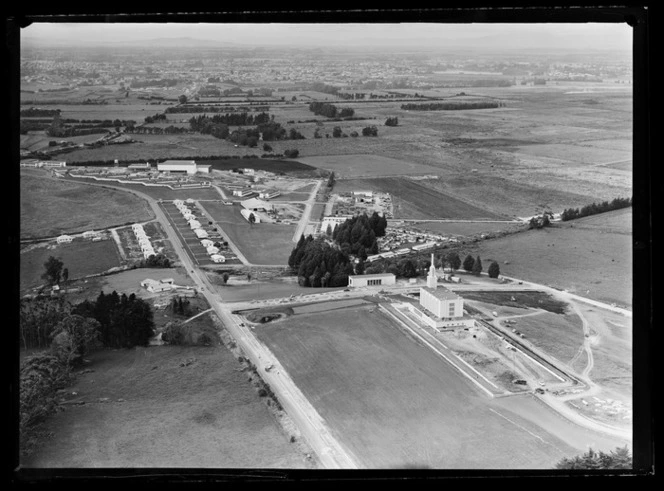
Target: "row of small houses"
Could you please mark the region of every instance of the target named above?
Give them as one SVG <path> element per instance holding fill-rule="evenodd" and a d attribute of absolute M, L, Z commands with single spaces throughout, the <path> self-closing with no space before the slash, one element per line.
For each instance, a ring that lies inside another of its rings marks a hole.
<path fill-rule="evenodd" d="M 182 215 L 187 221 L 190 227 L 200 241 L 202 246 L 205 247 L 208 254 L 213 262 L 218 263 L 224 263 L 226 259 L 223 255 L 219 254 L 219 250 L 208 237 L 208 233 L 203 229 L 201 224 L 193 213 L 182 200 L 173 200 L 173 203 L 178 209 Z M 186 203 L 194 203 L 194 200 L 188 199 Z"/>
<path fill-rule="evenodd" d="M 141 224 L 133 224 L 132 229 L 137 239 L 144 257 L 144 259 L 148 259 L 152 255 L 156 254 L 152 245 Z"/>
<path fill-rule="evenodd" d="M 93 231 L 87 231 L 82 234 L 83 239 L 90 239 L 94 242 L 101 241 L 102 237 L 99 232 Z M 75 237 L 68 235 L 64 234 L 57 237 L 55 241 L 59 244 L 66 243 L 71 243 Z"/>

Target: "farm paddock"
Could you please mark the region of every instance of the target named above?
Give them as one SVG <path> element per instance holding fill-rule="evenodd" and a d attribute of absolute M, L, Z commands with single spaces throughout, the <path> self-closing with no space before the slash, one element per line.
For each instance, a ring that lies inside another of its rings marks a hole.
<path fill-rule="evenodd" d="M 362 460 L 361 465 L 370 468 L 394 468 L 410 466 L 452 469 L 469 468 L 552 468 L 562 455 L 579 453 L 557 437 L 511 413 L 508 419 L 518 422 L 518 427 L 492 410 L 492 403 L 430 349 L 411 340 L 373 305 L 308 314 L 299 314 L 255 327 L 254 332 L 273 352 L 340 441 Z M 517 455 L 510 451 L 516 444 L 525 451 Z M 547 444 L 532 435 L 541 435 Z"/>
<path fill-rule="evenodd" d="M 79 373 L 76 381 L 63 395 L 67 402 L 65 409 L 48 420 L 44 429 L 51 437 L 43 441 L 33 454 L 21 463 L 28 468 L 188 468 L 235 469 L 252 467 L 269 469 L 302 468 L 315 468 L 317 464 L 307 458 L 301 442 L 291 442 L 289 434 L 259 395 L 238 361 L 227 347 L 217 345 L 208 347 L 156 346 L 126 350 L 106 350 L 90 355 L 89 373 Z"/>
<path fill-rule="evenodd" d="M 556 223 L 548 228 L 529 231 L 476 243 L 467 251 L 474 255 L 480 255 L 483 261 L 489 262 L 494 258 L 499 261 L 501 273 L 566 290 L 585 297 L 630 308 L 632 304 L 632 264 L 631 209 L 623 209 L 570 221 Z"/>
<path fill-rule="evenodd" d="M 121 259 L 118 252 L 116 243 L 111 239 L 94 242 L 82 239 L 77 239 L 72 242 L 63 244 L 46 243 L 36 247 L 27 248 L 20 256 L 20 276 L 19 287 L 21 291 L 38 286 L 44 283 L 40 276 L 44 273 L 44 264 L 51 255 L 58 258 L 64 263 L 63 267 L 68 269 L 70 279 L 80 278 L 88 275 L 99 274 L 121 265 Z"/>
<path fill-rule="evenodd" d="M 50 178 L 45 171 L 29 171 L 23 170 L 20 177 L 20 230 L 22 238 L 52 237 L 66 232 L 71 233 L 102 229 L 123 224 L 144 221 L 154 218 L 152 212 L 145 201 L 121 191 Z"/>

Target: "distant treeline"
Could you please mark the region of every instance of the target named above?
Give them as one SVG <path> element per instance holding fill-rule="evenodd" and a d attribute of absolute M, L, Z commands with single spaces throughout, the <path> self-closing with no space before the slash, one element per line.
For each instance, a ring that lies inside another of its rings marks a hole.
<path fill-rule="evenodd" d="M 349 118 L 354 116 L 354 110 L 351 108 L 344 108 L 339 111 L 335 105 L 327 103 L 321 102 L 311 102 L 309 105 L 309 110 L 315 114 L 324 116 L 330 118 L 334 118 L 338 117 L 343 118 Z"/>
<path fill-rule="evenodd" d="M 51 137 L 68 137 L 88 135 L 97 134 L 107 133 L 111 131 L 106 128 L 100 128 L 96 127 L 90 128 L 62 127 L 54 127 L 52 126 L 46 129 L 46 134 Z"/>
<path fill-rule="evenodd" d="M 406 110 L 428 111 L 443 110 L 459 110 L 478 109 L 482 109 L 502 107 L 504 103 L 493 101 L 480 101 L 470 102 L 472 101 L 460 102 L 431 103 L 426 103 L 416 104 L 410 103 L 401 105 L 401 109 Z"/>
<path fill-rule="evenodd" d="M 216 114 L 210 117 L 205 116 L 193 117 L 190 120 L 190 125 L 194 126 L 200 124 L 200 121 L 208 120 L 213 124 L 224 124 L 232 126 L 238 126 L 257 125 L 270 122 L 270 115 L 264 112 L 254 115 L 244 112 L 239 113 L 234 113 Z"/>
<path fill-rule="evenodd" d="M 179 106 L 170 107 L 165 110 L 165 114 L 194 113 L 217 113 L 233 111 L 248 111 L 248 107 L 221 106 L 207 105 L 181 105 Z M 269 106 L 260 107 L 254 108 L 254 111 L 269 111 Z"/>
<path fill-rule="evenodd" d="M 135 80 L 131 82 L 130 87 L 133 89 L 139 88 L 154 87 L 173 87 L 179 83 L 179 79 L 152 79 L 154 80 L 137 81 Z"/>
<path fill-rule="evenodd" d="M 606 201 L 599 203 L 593 203 L 585 206 L 580 209 L 579 208 L 571 209 L 573 208 L 565 209 L 561 215 L 561 220 L 566 221 L 583 217 L 597 214 L 632 206 L 632 198 L 616 198 L 611 201 Z"/>
<path fill-rule="evenodd" d="M 27 109 L 20 110 L 20 117 L 52 117 L 61 112 L 61 109 L 50 109 L 32 108 Z"/>

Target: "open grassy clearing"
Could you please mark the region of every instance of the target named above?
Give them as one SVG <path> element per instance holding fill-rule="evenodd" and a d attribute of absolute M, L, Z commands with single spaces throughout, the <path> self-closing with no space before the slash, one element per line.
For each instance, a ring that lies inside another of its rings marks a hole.
<path fill-rule="evenodd" d="M 352 154 L 348 155 L 330 155 L 300 158 L 298 160 L 310 165 L 327 169 L 335 172 L 336 179 L 370 176 L 399 175 L 410 175 L 435 173 L 439 170 L 433 167 L 416 163 L 375 154 Z M 350 138 L 344 140 L 344 142 L 349 142 Z"/>
<path fill-rule="evenodd" d="M 362 190 L 366 189 L 391 194 L 395 219 L 403 218 L 414 219 L 490 219 L 499 220 L 507 218 L 492 213 L 469 204 L 461 200 L 446 195 L 424 186 L 418 181 L 397 177 L 384 177 L 386 178 L 338 180 L 335 186 L 335 192 L 349 192 L 353 190 Z"/>
<path fill-rule="evenodd" d="M 84 405 L 71 405 L 48 421 L 47 428 L 52 434 L 31 458 L 21 463 L 28 467 L 49 468 L 235 468 L 312 468 L 297 443 L 289 443 L 289 436 L 279 425 L 244 373 L 240 371 L 241 366 L 226 347 L 180 347 L 159 346 L 126 350 L 103 351 L 90 356 L 92 363 L 88 366 L 93 372 L 79 375 L 76 384 L 68 389 L 67 400 L 84 401 Z"/>
<path fill-rule="evenodd" d="M 290 225 L 266 223 L 259 223 L 252 226 L 241 214 L 239 205 L 230 206 L 212 202 L 203 202 L 202 205 L 229 238 L 240 250 L 250 263 L 270 265 L 281 264 L 286 265 L 290 254 L 295 245 L 292 241 L 295 230 L 295 225 Z"/>
<path fill-rule="evenodd" d="M 560 452 L 571 454 L 577 452 L 554 437 L 513 415 L 509 418 L 538 435 L 546 435 L 547 445 L 490 410 L 491 402 L 478 392 L 448 364 L 429 349 L 414 342 L 397 329 L 390 320 L 372 306 L 351 308 L 321 313 L 297 315 L 276 323 L 257 326 L 255 332 L 274 352 L 296 383 L 329 425 L 332 431 L 361 461 L 362 465 L 372 468 L 423 466 L 440 468 L 551 468 L 559 458 Z M 525 449 L 517 455 L 511 449 L 516 447 Z"/>
<path fill-rule="evenodd" d="M 627 225 L 631 220 L 631 209 L 624 209 L 584 218 L 582 222 L 576 221 L 557 223 L 550 228 L 528 231 L 514 235 L 479 242 L 471 247 L 472 254 L 481 256 L 482 260 L 489 262 L 494 258 L 500 262 L 501 273 L 563 289 L 593 299 L 629 307 L 632 303 L 632 241 Z M 596 221 L 604 223 L 606 228 L 585 228 Z M 616 233 L 622 226 L 622 233 Z"/>
<path fill-rule="evenodd" d="M 66 232 L 71 233 L 102 229 L 127 223 L 143 221 L 153 218 L 152 212 L 144 201 L 139 198 L 120 191 L 49 178 L 40 177 L 36 174 L 32 175 L 22 171 L 20 181 L 20 226 L 22 238 L 52 237 Z"/>
<path fill-rule="evenodd" d="M 63 261 L 64 265 L 69 271 L 69 278 L 73 279 L 88 275 L 101 273 L 122 264 L 118 253 L 116 244 L 112 239 L 95 242 L 79 239 L 67 244 L 62 244 L 33 248 L 20 255 L 20 281 L 19 286 L 21 290 L 41 285 L 45 282 L 40 278 L 44 271 L 44 264 L 51 255 Z"/>

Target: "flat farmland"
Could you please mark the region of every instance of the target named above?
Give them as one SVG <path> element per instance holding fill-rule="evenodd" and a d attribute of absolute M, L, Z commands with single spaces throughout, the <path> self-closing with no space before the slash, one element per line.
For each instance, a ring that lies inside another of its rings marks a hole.
<path fill-rule="evenodd" d="M 207 160 L 199 162 L 211 165 L 213 170 L 228 171 L 237 168 L 251 168 L 257 170 L 262 170 L 275 173 L 286 173 L 284 174 L 300 173 L 309 174 L 317 176 L 319 173 L 318 169 L 313 166 L 300 162 L 300 159 L 296 160 L 281 160 L 254 158 L 238 158 L 234 159 Z"/>
<path fill-rule="evenodd" d="M 480 255 L 483 261 L 498 260 L 502 274 L 556 287 L 588 298 L 630 307 L 632 303 L 632 262 L 631 209 L 623 209 L 566 222 L 558 222 L 551 227 L 483 241 L 470 248 L 473 255 Z"/>
<path fill-rule="evenodd" d="M 61 109 L 60 115 L 64 119 L 93 120 L 113 120 L 117 119 L 122 120 L 133 120 L 141 124 L 147 116 L 154 116 L 155 114 L 163 112 L 166 108 L 161 105 L 134 102 L 125 104 L 115 104 L 111 103 L 105 104 L 73 104 L 49 105 L 47 109 Z M 77 94 L 76 97 L 80 97 L 84 94 Z"/>
<path fill-rule="evenodd" d="M 507 419 L 492 409 L 493 403 L 429 348 L 414 342 L 395 327 L 390 319 L 370 306 L 291 316 L 284 320 L 257 326 L 254 332 L 275 354 L 298 386 L 325 420 L 334 435 L 359 458 L 361 466 L 371 468 L 393 468 L 409 466 L 453 469 L 552 468 L 562 455 L 575 455 L 579 450 L 566 444 L 557 437 L 511 413 Z M 512 451 L 515 447 L 522 449 L 518 454 Z"/>
<path fill-rule="evenodd" d="M 95 242 L 78 239 L 70 243 L 30 248 L 20 254 L 20 279 L 19 286 L 21 290 L 38 286 L 44 283 L 40 276 L 44 273 L 44 264 L 51 255 L 61 260 L 69 272 L 69 278 L 73 279 L 104 272 L 110 269 L 121 265 L 121 261 L 116 244 L 112 239 Z"/>
<path fill-rule="evenodd" d="M 32 456 L 21 462 L 22 466 L 40 468 L 185 468 L 237 469 L 242 468 L 314 468 L 315 464 L 307 459 L 300 443 L 289 443 L 290 436 L 275 419 L 231 352 L 223 346 L 194 347 L 154 346 L 127 350 L 107 350 L 91 354 L 90 373 L 79 374 L 75 384 L 68 388 L 66 398 L 73 402 L 86 402 L 82 405 L 67 405 L 65 411 L 59 412 L 48 421 L 47 429 L 53 436 L 43 442 Z"/>
<path fill-rule="evenodd" d="M 240 214 L 241 207 L 237 205 L 230 206 L 215 202 L 205 202 L 201 204 L 228 237 L 230 241 L 235 244 L 250 263 L 261 265 L 286 265 L 290 254 L 295 245 L 292 241 L 295 231 L 295 225 L 287 225 L 267 223 L 249 224 L 245 218 Z"/>
<path fill-rule="evenodd" d="M 46 177 L 36 173 L 21 172 L 20 181 L 20 229 L 22 238 L 51 237 L 67 232 L 71 233 L 102 229 L 123 224 L 144 221 L 153 218 L 153 214 L 145 201 L 135 196 L 120 191 L 68 181 Z"/>
<path fill-rule="evenodd" d="M 393 158 L 372 154 L 352 154 L 348 155 L 334 155 L 298 158 L 299 161 L 313 166 L 323 168 L 334 172 L 337 179 L 345 178 L 366 177 L 389 175 L 412 175 L 437 173 L 440 169 L 430 166 Z"/>
<path fill-rule="evenodd" d="M 396 177 L 385 177 L 387 178 L 338 180 L 334 190 L 339 193 L 365 189 L 391 194 L 395 219 L 477 219 L 504 220 L 508 217 L 501 216 L 435 190 L 424 186 L 418 181 Z"/>

